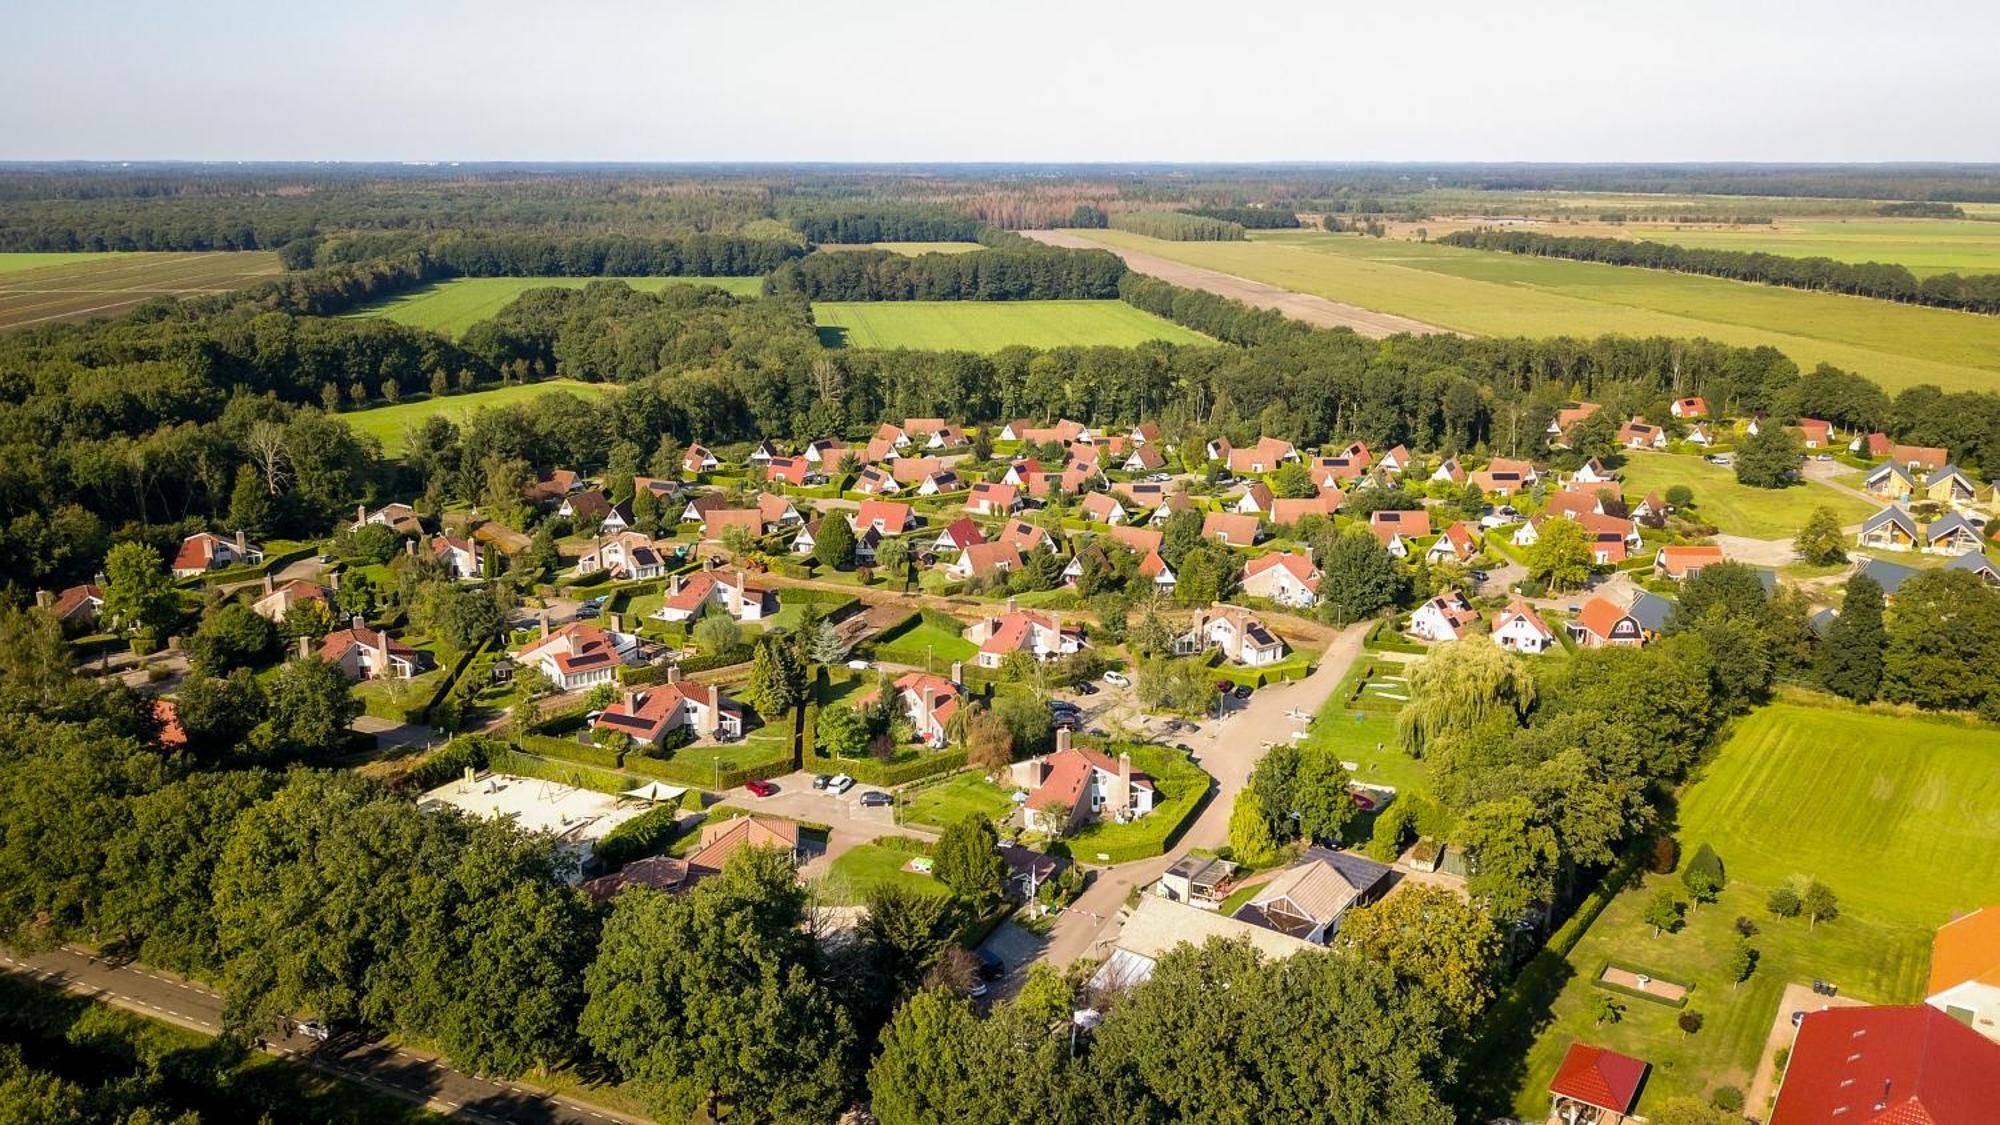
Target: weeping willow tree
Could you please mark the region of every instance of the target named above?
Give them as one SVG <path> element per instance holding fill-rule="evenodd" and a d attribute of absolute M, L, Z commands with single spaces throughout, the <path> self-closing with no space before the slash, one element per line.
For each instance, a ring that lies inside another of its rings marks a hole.
<path fill-rule="evenodd" d="M 1418 757 L 1440 737 L 1472 730 L 1496 715 L 1522 722 L 1535 704 L 1536 690 L 1532 672 L 1519 657 L 1482 638 L 1440 645 L 1423 660 L 1409 667 L 1409 700 L 1399 717 L 1399 738 L 1404 748 Z"/>

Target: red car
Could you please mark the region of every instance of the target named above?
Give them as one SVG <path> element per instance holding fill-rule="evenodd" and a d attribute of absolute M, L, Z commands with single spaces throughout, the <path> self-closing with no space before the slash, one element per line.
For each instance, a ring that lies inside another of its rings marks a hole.
<path fill-rule="evenodd" d="M 750 793 L 760 798 L 768 797 L 776 793 L 779 789 L 775 784 L 766 780 L 754 779 L 746 782 L 745 787 Z"/>

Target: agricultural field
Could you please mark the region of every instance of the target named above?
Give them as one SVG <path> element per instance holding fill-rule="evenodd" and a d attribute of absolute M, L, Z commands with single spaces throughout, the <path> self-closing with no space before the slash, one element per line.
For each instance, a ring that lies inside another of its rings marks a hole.
<path fill-rule="evenodd" d="M 381 443 L 385 457 L 396 457 L 404 451 L 404 430 L 436 414 L 460 421 L 475 409 L 510 405 L 531 400 L 556 391 L 564 391 L 586 398 L 596 397 L 606 392 L 606 386 L 569 380 L 551 380 L 538 383 L 509 385 L 482 391 L 448 396 L 441 401 L 428 398 L 339 415 L 359 432 L 372 435 Z"/>
<path fill-rule="evenodd" d="M 386 300 L 365 305 L 345 315 L 349 317 L 380 317 L 410 326 L 433 330 L 456 338 L 472 326 L 491 318 L 526 291 L 542 288 L 581 288 L 594 281 L 621 281 L 643 292 L 657 292 L 671 285 L 701 284 L 717 286 L 740 296 L 759 296 L 762 291 L 762 277 L 486 277 L 462 278 L 433 283 Z"/>
<path fill-rule="evenodd" d="M 1750 715 L 1681 800 L 1677 834 L 1685 856 L 1707 842 L 1724 862 L 1728 883 L 1718 902 L 1691 911 L 1678 931 L 1656 936 L 1639 915 L 1658 885 L 1682 886 L 1678 878 L 1646 874 L 1610 904 L 1567 958 L 1565 981 L 1527 1058 L 1525 1072 L 1504 1080 L 1523 1119 L 1538 1120 L 1547 1107 L 1544 1089 L 1568 1043 L 1580 1038 L 1648 1059 L 1655 1067 L 1638 1112 L 1650 1113 L 1675 1094 L 1705 1094 L 1724 1084 L 1748 1090 L 1786 984 L 1831 979 L 1845 994 L 1873 1003 L 1912 1003 L 1922 998 L 1932 930 L 1958 912 L 2000 899 L 2000 854 L 1989 845 L 2000 819 L 2000 729 L 1874 712 L 1803 695 Z M 1674 1025 L 1680 1010 L 1638 998 L 1618 996 L 1623 1018 L 1599 1023 L 1601 991 L 1591 983 L 1606 960 L 1617 960 L 1695 984 L 1685 1007 L 1704 1016 L 1702 1030 L 1687 1036 Z M 1764 905 L 1770 890 L 1797 875 L 1819 878 L 1837 893 L 1841 913 L 1821 923 L 1774 917 Z M 1751 979 L 1735 985 L 1725 968 L 1739 915 L 1758 927 L 1749 943 L 1761 956 Z"/>
<path fill-rule="evenodd" d="M 1198 243 L 1165 241 L 1117 231 L 1067 231 L 1109 248 L 1134 250 L 1475 335 L 1525 336 L 1622 334 L 1703 337 L 1741 346 L 1774 345 L 1806 369 L 1824 361 L 1875 379 L 1891 392 L 1925 381 L 1953 390 L 2000 387 L 2000 318 L 1668 272 L 1318 232 L 1254 232 L 1248 242 Z"/>
<path fill-rule="evenodd" d="M 1103 345 L 1127 348 L 1153 339 L 1178 344 L 1212 344 L 1207 337 L 1117 300 L 1061 300 L 1057 301 L 821 302 L 812 306 L 822 342 L 830 346 L 993 352 L 1015 344 L 1042 348 Z"/>
<path fill-rule="evenodd" d="M 121 314 L 146 301 L 158 297 L 197 296 L 225 292 L 277 276 L 282 271 L 275 252 L 135 253 L 15 254 L 0 255 L 0 329 Z"/>
<path fill-rule="evenodd" d="M 1710 464 L 1695 456 L 1643 452 L 1630 454 L 1620 469 L 1622 492 L 1633 502 L 1649 493 L 1663 494 L 1674 485 L 1687 485 L 1696 500 L 1691 513 L 1725 534 L 1764 539 L 1791 539 L 1816 508 L 1824 506 L 1833 509 L 1843 526 L 1858 523 L 1874 512 L 1876 507 L 1851 494 L 1813 480 L 1784 489 L 1759 489 L 1737 483 L 1732 469 Z"/>
<path fill-rule="evenodd" d="M 913 256 L 929 253 L 962 253 L 984 249 L 982 244 L 973 242 L 929 241 L 906 241 L 902 242 L 881 242 L 861 244 L 830 244 L 818 246 L 819 250 L 833 252 L 864 250 L 884 250 L 908 256 Z"/>

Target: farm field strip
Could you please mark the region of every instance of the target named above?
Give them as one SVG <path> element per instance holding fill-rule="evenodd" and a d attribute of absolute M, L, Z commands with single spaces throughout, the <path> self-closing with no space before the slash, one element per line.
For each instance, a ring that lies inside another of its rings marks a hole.
<path fill-rule="evenodd" d="M 1120 301 L 1062 300 L 1058 301 L 820 302 L 812 306 L 822 341 L 834 346 L 865 348 L 906 348 L 992 352 L 1011 345 L 1042 347 L 1107 345 L 1125 347 L 1155 339 L 1178 344 L 1210 344 L 1211 339 Z"/>
<path fill-rule="evenodd" d="M 1739 346 L 1775 346 L 1806 368 L 1825 361 L 1877 380 L 1891 391 L 1925 381 L 1953 390 L 2000 386 L 2000 318 L 1668 272 L 1315 232 L 1260 234 L 1245 242 L 1170 242 L 1114 231 L 1062 232 L 1108 248 L 1138 251 L 1342 302 L 1348 302 L 1476 335 L 1527 336 L 1623 334 L 1704 337 Z"/>
<path fill-rule="evenodd" d="M 1851 263 L 1872 262 L 1901 264 L 1920 277 L 1947 272 L 1970 273 L 2000 272 L 2000 223 L 1972 220 L 1907 219 L 1849 220 L 1784 220 L 1775 227 L 1693 227 L 1637 222 L 1621 225 L 1553 225 L 1534 228 L 1558 235 L 1572 233 L 1658 242 L 1696 248 L 1761 252 L 1798 257 L 1824 257 Z"/>
<path fill-rule="evenodd" d="M 0 252 L 0 275 L 30 270 L 44 269 L 56 266 L 76 264 L 116 257 L 125 256 L 123 252 L 94 251 L 81 252 Z"/>
<path fill-rule="evenodd" d="M 225 292 L 280 273 L 277 255 L 265 252 L 214 252 L 189 254 L 150 253 L 140 254 L 89 255 L 87 261 L 63 263 L 0 274 L 0 328 L 120 312 L 154 297 Z"/>
<path fill-rule="evenodd" d="M 338 415 L 358 432 L 372 435 L 381 443 L 385 457 L 399 456 L 404 450 L 404 429 L 433 416 L 443 416 L 458 422 L 477 408 L 504 406 L 531 400 L 556 391 L 565 391 L 587 398 L 594 398 L 608 392 L 604 385 L 565 379 L 497 387 L 492 389 L 448 396 L 441 400 L 427 399 L 372 408 Z"/>
<path fill-rule="evenodd" d="M 762 294 L 762 277 L 502 277 L 458 278 L 434 283 L 349 311 L 347 318 L 379 317 L 413 327 L 424 328 L 455 336 L 492 317 L 524 293 L 539 288 L 581 288 L 594 281 L 621 281 L 643 292 L 658 292 L 672 285 L 704 284 L 717 286 L 742 297 Z"/>

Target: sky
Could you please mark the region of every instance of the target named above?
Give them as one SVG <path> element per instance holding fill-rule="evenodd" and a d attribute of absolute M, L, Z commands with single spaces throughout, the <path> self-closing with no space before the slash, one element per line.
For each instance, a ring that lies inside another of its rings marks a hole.
<path fill-rule="evenodd" d="M 189 0 L 15 2 L 0 21 L 0 159 L 696 161 L 2000 161 L 2000 4 L 1990 0 L 1907 0 L 1892 6 L 1848 0 L 1689 0 L 1669 5 L 1600 0 L 1255 3 L 834 0 L 533 0 Z"/>

